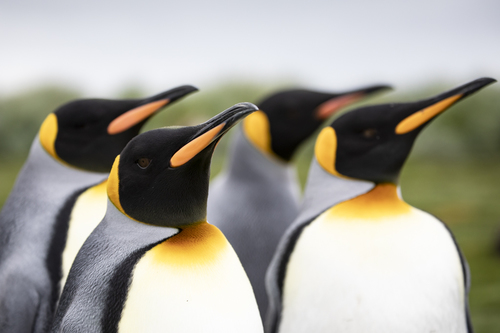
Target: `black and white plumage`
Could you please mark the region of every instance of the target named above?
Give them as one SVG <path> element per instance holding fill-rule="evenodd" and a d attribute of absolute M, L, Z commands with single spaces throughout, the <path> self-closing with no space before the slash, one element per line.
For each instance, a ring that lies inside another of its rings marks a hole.
<path fill-rule="evenodd" d="M 266 323 L 266 332 L 457 332 L 472 332 L 467 300 L 470 281 L 467 264 L 450 232 L 440 220 L 405 203 L 397 191 L 399 173 L 419 132 L 435 117 L 456 102 L 495 81 L 484 77 L 430 99 L 413 103 L 378 105 L 352 111 L 338 118 L 318 136 L 301 212 L 281 241 L 267 274 L 267 287 L 270 300 L 270 307 Z"/>
<path fill-rule="evenodd" d="M 143 133 L 132 140 L 117 158 L 109 177 L 107 190 L 109 201 L 105 217 L 84 243 L 70 271 L 55 318 L 52 332 L 196 332 L 263 332 L 262 325 L 251 286 L 234 250 L 221 232 L 205 220 L 211 155 L 220 138 L 238 121 L 257 109 L 252 103 L 240 103 L 198 126 L 163 128 Z"/>
<path fill-rule="evenodd" d="M 65 104 L 49 115 L 43 123 L 31 147 L 30 153 L 0 214 L 0 332 L 45 332 L 49 329 L 52 316 L 59 296 L 63 262 L 62 258 L 65 248 L 73 246 L 72 241 L 66 243 L 68 230 L 72 228 L 77 217 L 73 209 L 82 193 L 86 193 L 90 188 L 105 181 L 114 159 L 131 138 L 138 134 L 144 122 L 165 105 L 195 90 L 193 86 L 182 86 L 146 99 L 136 100 L 110 100 L 98 99 L 78 100 Z M 96 206 L 92 206 L 81 209 L 88 214 Z M 97 220 L 94 226 L 103 218 L 97 211 Z M 80 232 L 78 237 L 86 237 L 90 232 L 86 234 Z"/>

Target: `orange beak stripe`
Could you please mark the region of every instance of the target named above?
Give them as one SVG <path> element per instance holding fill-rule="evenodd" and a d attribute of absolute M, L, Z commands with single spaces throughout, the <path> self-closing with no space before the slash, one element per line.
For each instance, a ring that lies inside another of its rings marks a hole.
<path fill-rule="evenodd" d="M 210 144 L 214 138 L 222 129 L 226 125 L 223 123 L 201 135 L 197 137 L 185 145 L 176 152 L 172 157 L 169 164 L 173 167 L 178 167 L 186 163 Z"/>
<path fill-rule="evenodd" d="M 316 117 L 320 119 L 326 119 L 339 110 L 344 107 L 357 101 L 362 98 L 363 94 L 361 93 L 356 93 L 352 94 L 339 97 L 333 98 L 321 104 L 317 109 L 316 113 Z"/>
<path fill-rule="evenodd" d="M 107 130 L 108 134 L 113 135 L 118 134 L 125 131 L 149 117 L 153 114 L 159 109 L 165 105 L 169 103 L 169 99 L 165 99 L 145 104 L 133 109 L 126 112 L 115 119 L 110 123 Z"/>
<path fill-rule="evenodd" d="M 459 94 L 448 98 L 441 101 L 428 107 L 409 116 L 400 122 L 397 126 L 395 130 L 396 134 L 405 134 L 415 129 L 444 111 L 463 96 Z"/>

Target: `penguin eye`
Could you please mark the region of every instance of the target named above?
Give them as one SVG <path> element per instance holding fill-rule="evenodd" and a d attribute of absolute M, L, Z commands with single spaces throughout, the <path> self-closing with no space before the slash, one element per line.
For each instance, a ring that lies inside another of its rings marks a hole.
<path fill-rule="evenodd" d="M 150 165 L 151 161 L 151 159 L 147 158 L 139 158 L 136 162 L 136 163 L 141 169 L 145 169 Z"/>
<path fill-rule="evenodd" d="M 363 137 L 367 138 L 368 139 L 376 138 L 379 139 L 378 131 L 377 130 L 373 128 L 368 128 L 370 129 L 365 129 L 362 133 Z"/>

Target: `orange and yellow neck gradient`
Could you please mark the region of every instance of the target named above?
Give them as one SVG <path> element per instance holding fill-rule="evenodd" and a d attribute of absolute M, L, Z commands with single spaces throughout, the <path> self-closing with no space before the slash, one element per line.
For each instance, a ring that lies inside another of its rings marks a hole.
<path fill-rule="evenodd" d="M 218 228 L 204 221 L 180 227 L 181 231 L 179 233 L 153 248 L 150 252 L 153 261 L 159 265 L 168 265 L 183 266 L 188 265 L 192 266 L 200 265 L 204 265 L 217 259 L 220 252 L 225 249 L 228 245 L 226 238 Z"/>
<path fill-rule="evenodd" d="M 396 184 L 383 183 L 378 185 L 370 191 L 355 198 L 343 202 L 333 207 L 327 212 L 328 218 L 364 219 L 365 220 L 376 220 L 390 216 L 394 216 L 406 214 L 410 212 L 412 207 L 405 202 L 398 196 Z"/>
<path fill-rule="evenodd" d="M 204 221 L 203 221 L 177 227 L 181 231 L 179 233 L 156 246 L 147 253 L 157 265 L 172 265 L 176 266 L 195 265 L 200 265 L 217 259 L 219 252 L 223 250 L 228 246 L 228 242 L 220 230 L 216 227 Z M 185 145 L 173 155 L 170 162 L 172 167 L 178 167 L 187 162 L 209 145 L 226 124 L 223 123 L 201 135 L 197 137 Z M 120 212 L 133 220 L 136 220 L 126 214 L 121 205 L 119 195 L 119 179 L 118 172 L 120 156 L 117 156 L 114 163 L 108 179 L 107 192 L 110 200 Z"/>

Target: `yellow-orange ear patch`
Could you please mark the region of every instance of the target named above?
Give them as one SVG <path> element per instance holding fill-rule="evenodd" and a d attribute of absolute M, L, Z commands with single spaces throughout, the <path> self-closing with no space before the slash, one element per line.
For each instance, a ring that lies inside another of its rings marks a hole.
<path fill-rule="evenodd" d="M 110 200 L 115 206 L 119 210 L 126 215 L 121 205 L 119 197 L 119 178 L 118 171 L 119 167 L 120 155 L 118 155 L 115 159 L 111 170 L 108 178 L 107 187 L 107 193 Z"/>
<path fill-rule="evenodd" d="M 197 137 L 193 140 L 188 143 L 178 150 L 172 157 L 169 164 L 173 167 L 177 167 L 183 165 L 209 145 L 215 137 L 225 125 L 225 123 L 223 123 L 201 135 Z"/>
<path fill-rule="evenodd" d="M 337 147 L 337 139 L 335 131 L 332 127 L 328 126 L 323 129 L 318 136 L 315 146 L 315 155 L 318 162 L 324 169 L 333 175 L 343 177 L 343 176 L 339 174 L 335 168 L 336 153 Z"/>
<path fill-rule="evenodd" d="M 462 97 L 462 95 L 455 95 L 432 105 L 409 116 L 400 122 L 397 126 L 395 130 L 396 134 L 404 134 L 409 132 L 417 128 L 423 124 L 439 114 L 444 111 Z"/>
<path fill-rule="evenodd" d="M 342 108 L 357 101 L 362 97 L 362 93 L 356 93 L 352 94 L 339 97 L 333 98 L 321 104 L 317 109 L 316 113 L 316 117 L 320 119 L 325 119 L 329 117 L 336 112 Z"/>
<path fill-rule="evenodd" d="M 269 121 L 266 114 L 260 110 L 251 114 L 244 119 L 243 124 L 243 130 L 248 140 L 258 149 L 265 153 L 272 154 L 271 143 L 271 137 Z"/>
<path fill-rule="evenodd" d="M 110 123 L 107 130 L 108 134 L 112 135 L 120 133 L 127 130 L 137 124 L 146 119 L 156 112 L 160 108 L 169 103 L 169 99 L 165 99 L 163 100 L 155 101 L 135 108 L 126 112 L 115 119 Z"/>
<path fill-rule="evenodd" d="M 57 137 L 58 130 L 58 126 L 57 117 L 54 113 L 50 113 L 47 117 L 42 124 L 40 128 L 39 135 L 40 142 L 43 148 L 52 156 L 58 160 L 60 160 L 55 150 L 55 141 Z"/>

